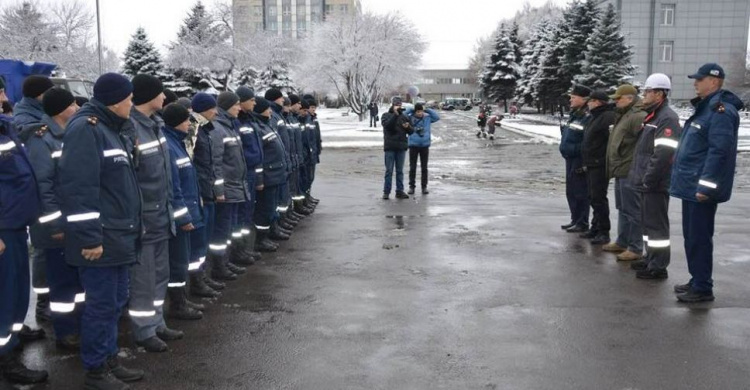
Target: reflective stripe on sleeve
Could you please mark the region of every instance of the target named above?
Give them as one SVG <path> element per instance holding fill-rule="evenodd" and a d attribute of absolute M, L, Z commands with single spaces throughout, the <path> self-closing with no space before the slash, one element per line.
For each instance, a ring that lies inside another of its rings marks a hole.
<path fill-rule="evenodd" d="M 83 293 L 78 293 L 75 295 L 75 299 L 74 302 L 77 303 L 84 303 L 85 301 L 86 295 L 85 297 L 85 292 L 81 292 Z"/>
<path fill-rule="evenodd" d="M 15 142 L 11 141 L 3 144 L 0 144 L 0 152 L 7 151 L 11 150 L 16 147 L 16 146 Z"/>
<path fill-rule="evenodd" d="M 124 150 L 120 149 L 113 149 L 109 150 L 104 150 L 103 152 L 103 156 L 105 157 L 122 156 L 127 157 L 128 155 Z"/>
<path fill-rule="evenodd" d="M 225 184 L 224 183 L 224 179 L 219 179 L 217 180 L 216 180 L 214 184 L 216 186 Z"/>
<path fill-rule="evenodd" d="M 23 328 L 23 323 L 14 323 L 12 326 L 12 332 L 20 332 Z"/>
<path fill-rule="evenodd" d="M 7 337 L 0 337 L 0 347 L 4 346 L 9 342 L 10 342 L 12 335 L 9 334 Z"/>
<path fill-rule="evenodd" d="M 717 189 L 718 187 L 719 186 L 715 183 L 709 181 L 703 180 L 699 180 L 699 185 L 713 189 Z"/>
<path fill-rule="evenodd" d="M 672 139 L 666 138 L 660 138 L 655 140 L 654 145 L 656 147 L 661 146 L 665 146 L 670 147 L 676 149 L 678 148 L 678 141 Z"/>
<path fill-rule="evenodd" d="M 50 154 L 52 159 L 60 158 L 62 154 L 62 151 L 56 151 Z"/>
<path fill-rule="evenodd" d="M 39 223 L 43 224 L 48 223 L 57 219 L 61 217 L 62 215 L 61 211 L 57 211 L 55 212 L 39 218 Z"/>
<path fill-rule="evenodd" d="M 259 168 L 254 171 L 257 173 L 263 173 L 264 171 L 264 169 L 263 168 Z"/>
<path fill-rule="evenodd" d="M 187 157 L 180 159 L 176 160 L 176 164 L 181 167 L 190 165 L 191 161 L 189 157 Z"/>
<path fill-rule="evenodd" d="M 75 309 L 75 303 L 51 302 L 50 303 L 50 311 L 56 313 L 70 313 L 74 311 Z"/>
<path fill-rule="evenodd" d="M 188 213 L 188 209 L 189 208 L 185 207 L 176 211 L 175 211 L 173 216 L 174 218 L 178 218 Z"/>
<path fill-rule="evenodd" d="M 76 214 L 67 216 L 67 221 L 70 222 L 78 222 L 97 219 L 100 217 L 100 213 L 96 212 L 92 212 L 88 213 Z"/>
<path fill-rule="evenodd" d="M 186 286 L 186 282 L 178 282 L 174 283 L 168 283 L 168 288 L 178 288 Z"/>

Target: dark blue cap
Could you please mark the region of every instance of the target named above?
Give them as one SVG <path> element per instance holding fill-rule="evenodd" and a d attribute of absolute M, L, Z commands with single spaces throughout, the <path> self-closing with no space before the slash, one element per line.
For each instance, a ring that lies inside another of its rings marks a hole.
<path fill-rule="evenodd" d="M 725 79 L 725 73 L 722 67 L 715 63 L 707 63 L 699 68 L 697 73 L 688 76 L 688 78 L 701 80 L 702 79 L 709 76 L 714 77 L 721 79 Z"/>
<path fill-rule="evenodd" d="M 195 113 L 202 113 L 211 109 L 217 107 L 217 103 L 213 96 L 202 92 L 195 95 L 192 100 L 191 104 L 192 108 Z"/>
<path fill-rule="evenodd" d="M 98 78 L 94 86 L 94 98 L 106 106 L 111 106 L 121 102 L 128 98 L 133 91 L 134 87 L 130 80 L 119 74 L 115 73 L 106 73 Z"/>

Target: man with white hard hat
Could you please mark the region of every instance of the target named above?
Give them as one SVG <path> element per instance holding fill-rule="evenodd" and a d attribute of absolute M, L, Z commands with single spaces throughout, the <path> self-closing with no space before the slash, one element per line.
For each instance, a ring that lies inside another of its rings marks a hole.
<path fill-rule="evenodd" d="M 643 106 L 647 113 L 635 151 L 634 159 L 629 175 L 632 186 L 641 193 L 642 226 L 646 251 L 645 259 L 632 264 L 632 268 L 637 271 L 636 277 L 640 279 L 664 279 L 668 277 L 667 268 L 671 257 L 670 228 L 668 213 L 669 201 L 669 188 L 673 156 L 679 144 L 680 135 L 682 131 L 678 116 L 669 106 L 668 96 L 671 89 L 671 82 L 668 76 L 659 73 L 651 75 L 647 80 L 644 89 Z"/>

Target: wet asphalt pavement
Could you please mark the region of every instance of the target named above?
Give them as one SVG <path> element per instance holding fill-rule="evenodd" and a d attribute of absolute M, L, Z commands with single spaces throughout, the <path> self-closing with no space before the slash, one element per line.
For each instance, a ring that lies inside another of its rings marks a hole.
<path fill-rule="evenodd" d="M 126 324 L 120 341 L 127 364 L 146 369 L 149 377 L 133 389 L 185 390 L 202 389 L 648 389 L 750 389 L 750 320 L 749 299 L 750 251 L 747 243 L 750 194 L 741 190 L 730 203 L 720 206 L 716 224 L 715 303 L 686 306 L 676 302 L 671 285 L 688 281 L 682 246 L 679 201 L 671 200 L 673 250 L 669 281 L 637 281 L 628 266 L 558 228 L 568 221 L 555 146 L 530 144 L 510 134 L 493 144 L 470 138 L 474 129 L 458 118 L 447 118 L 436 132 L 447 140 L 433 149 L 432 194 L 402 201 L 380 201 L 382 152 L 376 149 L 326 150 L 314 193 L 323 200 L 315 214 L 301 223 L 293 237 L 277 254 L 266 256 L 207 309 L 204 321 L 167 323 L 186 332 L 187 339 L 171 343 L 169 353 L 155 355 L 134 350 Z M 80 389 L 82 381 L 79 358 L 55 352 L 52 341 L 31 344 L 23 355 L 27 364 L 50 370 L 51 383 L 31 389 Z"/>

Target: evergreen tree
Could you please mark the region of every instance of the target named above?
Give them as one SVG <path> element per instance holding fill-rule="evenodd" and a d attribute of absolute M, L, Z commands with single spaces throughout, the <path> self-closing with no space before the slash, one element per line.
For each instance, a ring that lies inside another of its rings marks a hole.
<path fill-rule="evenodd" d="M 503 100 L 507 112 L 507 99 L 513 98 L 516 88 L 516 84 L 520 77 L 520 68 L 517 57 L 518 48 L 511 40 L 512 31 L 504 26 L 498 31 L 495 42 L 495 49 L 488 62 L 482 78 L 482 85 L 484 89 L 485 96 L 491 100 L 496 101 Z"/>
<path fill-rule="evenodd" d="M 582 74 L 575 78 L 575 82 L 597 89 L 612 89 L 622 82 L 627 76 L 631 76 L 635 70 L 631 63 L 632 49 L 625 42 L 625 38 L 621 31 L 621 27 L 617 13 L 614 6 L 610 4 L 601 19 L 598 27 L 588 40 L 584 63 L 582 69 Z"/>
<path fill-rule="evenodd" d="M 275 64 L 268 67 L 258 75 L 255 85 L 255 90 L 260 91 L 265 91 L 271 88 L 280 89 L 282 92 L 293 93 L 297 91 L 290 76 L 288 67 L 282 64 Z"/>
<path fill-rule="evenodd" d="M 154 76 L 163 77 L 163 67 L 161 57 L 158 51 L 150 41 L 144 29 L 140 26 L 132 36 L 124 55 L 123 62 L 123 73 L 133 77 L 138 74 L 149 74 Z"/>
<path fill-rule="evenodd" d="M 200 0 L 191 9 L 187 17 L 183 22 L 178 31 L 177 42 L 172 45 L 192 45 L 202 47 L 208 47 L 214 44 L 225 41 L 227 37 L 225 33 L 217 24 L 212 16 L 207 10 Z"/>
<path fill-rule="evenodd" d="M 538 77 L 541 67 L 541 60 L 547 43 L 544 39 L 545 35 L 552 24 L 547 20 L 541 20 L 532 31 L 527 42 L 521 51 L 521 62 L 520 60 L 521 76 L 517 84 L 516 99 L 523 104 L 531 104 L 537 99 Z"/>
<path fill-rule="evenodd" d="M 548 110 L 553 110 L 563 103 L 563 96 L 570 87 L 570 79 L 564 79 L 560 77 L 561 69 L 561 60 L 564 54 L 564 46 L 558 44 L 568 32 L 564 20 L 550 27 L 540 42 L 542 52 L 541 54 L 540 67 L 536 76 L 535 82 L 537 86 L 537 94 L 539 102 L 545 112 Z"/>
<path fill-rule="evenodd" d="M 584 64 L 588 38 L 596 31 L 599 12 L 597 6 L 598 0 L 587 0 L 583 2 L 579 0 L 575 0 L 564 13 L 560 31 L 559 41 L 562 48 L 562 55 L 561 62 L 558 74 L 561 85 L 565 84 L 564 89 L 568 89 L 572 84 L 574 78 L 582 73 L 582 68 Z"/>

